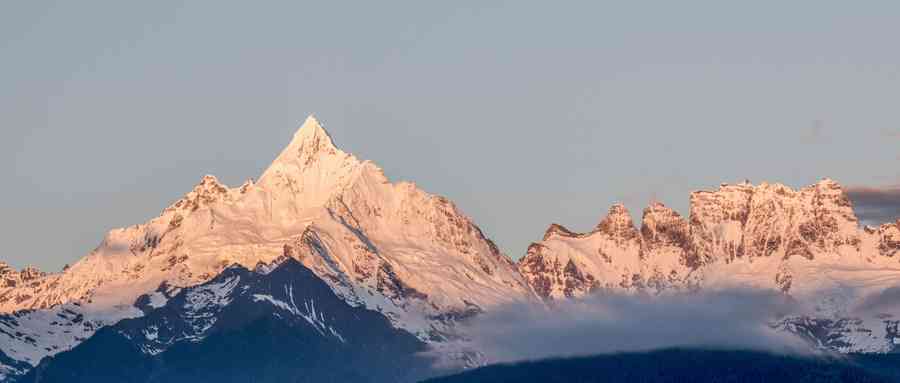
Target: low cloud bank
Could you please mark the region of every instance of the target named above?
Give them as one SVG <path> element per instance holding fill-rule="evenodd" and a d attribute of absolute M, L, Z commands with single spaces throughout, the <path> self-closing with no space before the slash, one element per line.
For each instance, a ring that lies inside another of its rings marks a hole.
<path fill-rule="evenodd" d="M 877 225 L 882 223 L 893 222 L 900 218 L 900 185 L 884 187 L 850 187 L 846 191 L 854 206 L 854 211 L 859 219 L 865 224 L 873 225 Z"/>
<path fill-rule="evenodd" d="M 791 334 L 773 329 L 768 324 L 775 319 L 793 311 L 797 306 L 787 297 L 777 292 L 733 290 L 657 296 L 611 295 L 599 295 L 580 300 L 561 302 L 550 308 L 539 305 L 514 305 L 492 310 L 475 318 L 462 327 L 468 338 L 468 347 L 483 352 L 490 362 L 507 362 L 548 358 L 648 350 L 677 347 L 754 350 L 782 353 L 803 353 L 810 352 L 805 342 Z"/>
<path fill-rule="evenodd" d="M 900 312 L 900 286 L 894 286 L 872 293 L 861 298 L 857 304 L 853 308 L 851 312 L 856 315 L 876 315 L 888 313 L 895 313 Z"/>

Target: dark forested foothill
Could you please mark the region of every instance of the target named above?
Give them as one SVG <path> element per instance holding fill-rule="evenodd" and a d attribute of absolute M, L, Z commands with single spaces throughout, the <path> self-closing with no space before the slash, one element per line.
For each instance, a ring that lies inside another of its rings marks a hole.
<path fill-rule="evenodd" d="M 577 382 L 581 383 L 620 382 L 639 383 L 694 382 L 750 383 L 797 382 L 842 382 L 846 383 L 891 382 L 899 381 L 900 354 L 864 355 L 844 357 L 798 357 L 746 351 L 720 351 L 672 349 L 642 353 L 625 353 L 599 356 L 549 360 L 488 366 L 456 375 L 432 379 L 427 383 L 490 383 L 511 382 L 524 383 L 533 382 L 550 383 Z"/>

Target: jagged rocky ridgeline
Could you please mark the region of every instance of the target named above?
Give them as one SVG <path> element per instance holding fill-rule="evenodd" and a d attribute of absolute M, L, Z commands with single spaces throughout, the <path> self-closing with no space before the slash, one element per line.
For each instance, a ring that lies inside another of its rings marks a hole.
<path fill-rule="evenodd" d="M 751 281 L 755 287 L 779 289 L 786 292 L 819 288 L 818 279 L 802 275 L 801 269 L 838 263 L 848 266 L 875 268 L 882 265 L 900 266 L 900 222 L 884 224 L 877 228 L 860 227 L 849 200 L 840 185 L 828 179 L 796 191 L 782 184 L 752 184 L 722 185 L 717 191 L 697 191 L 690 195 L 690 215 L 687 219 L 657 201 L 644 209 L 640 229 L 635 227 L 628 209 L 617 203 L 590 233 L 575 233 L 557 224 L 551 225 L 540 242 L 531 244 L 526 255 L 518 262 L 519 269 L 539 296 L 545 299 L 581 296 L 596 290 L 638 290 L 691 289 L 719 281 L 730 270 L 753 268 Z"/>
<path fill-rule="evenodd" d="M 27 284 L 32 281 L 46 276 L 47 274 L 34 267 L 27 267 L 20 271 L 16 270 L 6 263 L 1 261 L 0 262 L 0 288 L 13 288 Z"/>

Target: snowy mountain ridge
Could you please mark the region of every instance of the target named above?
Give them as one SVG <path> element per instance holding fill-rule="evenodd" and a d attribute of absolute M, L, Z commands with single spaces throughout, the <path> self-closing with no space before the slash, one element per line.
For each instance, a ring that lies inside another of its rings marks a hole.
<path fill-rule="evenodd" d="M 723 268 L 748 268 L 754 264 L 765 263 L 781 273 L 764 276 L 755 287 L 774 288 L 791 293 L 820 287 L 794 278 L 790 266 L 836 263 L 897 267 L 900 251 L 900 222 L 882 224 L 879 228 L 860 227 L 849 200 L 840 185 L 828 178 L 797 191 L 780 184 L 723 184 L 717 191 L 700 191 L 692 193 L 690 199 L 690 216 L 686 219 L 661 203 L 655 202 L 644 209 L 640 228 L 636 228 L 627 209 L 621 204 L 613 205 L 595 229 L 587 233 L 575 233 L 558 224 L 551 224 L 541 241 L 532 244 L 527 253 L 518 263 L 520 270 L 541 297 L 547 299 L 581 296 L 594 289 L 619 290 L 683 288 L 693 288 L 721 282 L 711 271 Z M 736 274 L 730 272 L 724 279 L 734 278 Z"/>

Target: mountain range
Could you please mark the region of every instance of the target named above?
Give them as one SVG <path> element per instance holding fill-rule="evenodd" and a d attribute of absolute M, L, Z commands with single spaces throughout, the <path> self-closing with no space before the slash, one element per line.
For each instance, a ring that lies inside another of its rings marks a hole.
<path fill-rule="evenodd" d="M 0 381 L 194 381 L 203 374 L 215 381 L 286 381 L 358 380 L 381 381 L 412 381 L 428 376 L 435 358 L 470 367 L 488 363 L 491 356 L 458 346 L 460 323 L 498 307 L 517 304 L 542 305 L 552 311 L 554 302 L 594 294 L 661 294 L 736 287 L 775 289 L 810 307 L 806 314 L 779 317 L 771 326 L 803 336 L 819 348 L 845 352 L 891 352 L 900 341 L 897 316 L 900 307 L 870 299 L 900 283 L 900 222 L 861 228 L 844 189 L 829 178 L 797 191 L 781 184 L 723 184 L 718 190 L 692 192 L 688 218 L 657 202 L 644 209 L 639 228 L 624 205 L 614 205 L 591 233 L 576 233 L 554 223 L 517 263 L 500 251 L 475 223 L 446 198 L 428 193 L 409 182 L 390 182 L 379 167 L 340 150 L 319 122 L 311 116 L 261 176 L 233 189 L 206 175 L 193 189 L 146 223 L 110 231 L 96 249 L 58 274 L 0 266 Z"/>

